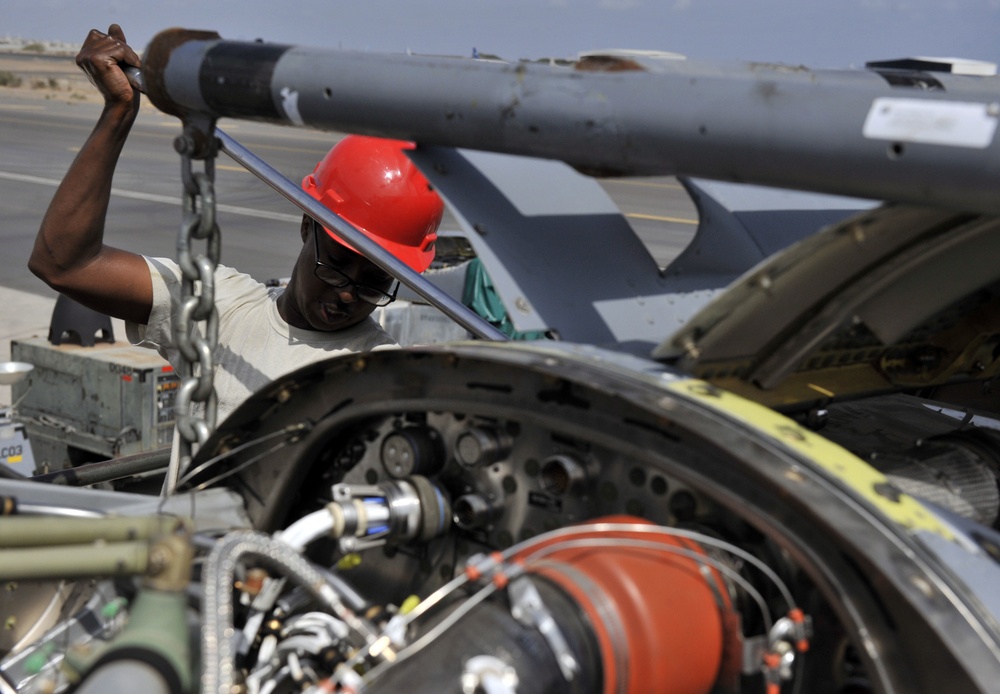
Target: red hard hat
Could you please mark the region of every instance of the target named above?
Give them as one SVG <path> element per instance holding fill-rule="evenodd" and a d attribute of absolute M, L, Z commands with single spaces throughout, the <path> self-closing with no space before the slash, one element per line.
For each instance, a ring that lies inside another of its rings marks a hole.
<path fill-rule="evenodd" d="M 302 186 L 305 191 L 355 226 L 417 272 L 423 272 L 433 260 L 437 229 L 443 215 L 443 202 L 427 180 L 402 151 L 415 148 L 414 143 L 366 136 L 350 135 L 339 141 L 317 165 L 313 173 L 303 179 Z M 343 243 L 335 234 L 326 228 L 331 237 Z"/>

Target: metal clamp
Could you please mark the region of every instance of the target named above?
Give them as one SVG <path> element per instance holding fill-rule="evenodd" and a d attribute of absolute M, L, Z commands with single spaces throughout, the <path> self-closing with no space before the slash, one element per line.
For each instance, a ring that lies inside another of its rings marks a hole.
<path fill-rule="evenodd" d="M 553 617 L 546 607 L 537 589 L 528 577 L 522 575 L 510 582 L 508 590 L 511 603 L 511 613 L 515 620 L 524 625 L 536 628 L 546 641 L 554 654 L 561 672 L 566 681 L 572 681 L 580 670 L 580 666 L 572 654 L 566 640 Z"/>

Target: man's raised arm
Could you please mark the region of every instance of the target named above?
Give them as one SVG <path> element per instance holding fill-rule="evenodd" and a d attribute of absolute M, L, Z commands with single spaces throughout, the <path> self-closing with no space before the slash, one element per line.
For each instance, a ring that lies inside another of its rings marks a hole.
<path fill-rule="evenodd" d="M 42 221 L 28 265 L 30 270 L 54 289 L 95 310 L 125 320 L 145 324 L 148 320 L 152 302 L 152 290 L 148 267 L 142 256 L 104 245 L 103 238 L 113 176 L 120 154 L 139 110 L 140 96 L 129 83 L 119 64 L 139 66 L 141 61 L 127 43 L 120 27 L 114 23 L 106 34 L 92 29 L 76 59 L 77 63 L 102 93 L 105 103 L 97 124 L 78 154 L 57 190 Z"/>

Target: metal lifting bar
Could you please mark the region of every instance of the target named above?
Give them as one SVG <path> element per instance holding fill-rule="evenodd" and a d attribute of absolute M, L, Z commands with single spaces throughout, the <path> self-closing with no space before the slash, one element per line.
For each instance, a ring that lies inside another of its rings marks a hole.
<path fill-rule="evenodd" d="M 898 70 L 816 70 L 782 65 L 701 63 L 687 60 L 617 61 L 622 71 L 593 72 L 537 63 L 505 63 L 425 56 L 374 54 L 261 43 L 225 41 L 213 33 L 175 29 L 162 32 L 149 44 L 144 58 L 150 98 L 161 110 L 179 115 L 188 112 L 414 140 L 421 143 L 558 159 L 590 173 L 653 175 L 675 174 L 990 213 L 1000 212 L 1000 141 L 995 137 L 1000 107 L 1000 78 Z"/>
<path fill-rule="evenodd" d="M 471 333 L 486 340 L 505 341 L 509 338 L 474 312 L 419 274 L 324 205 L 313 198 L 222 130 L 216 127 L 216 134 L 220 141 L 222 151 L 231 157 L 306 213 L 334 231 L 349 244 L 406 285 Z"/>

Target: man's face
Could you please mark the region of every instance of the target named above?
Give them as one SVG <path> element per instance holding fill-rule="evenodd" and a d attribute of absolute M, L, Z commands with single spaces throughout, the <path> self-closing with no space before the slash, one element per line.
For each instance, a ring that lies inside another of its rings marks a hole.
<path fill-rule="evenodd" d="M 371 300 L 391 291 L 394 279 L 361 255 L 332 239 L 319 224 L 307 217 L 303 219 L 302 233 L 304 245 L 297 262 L 293 292 L 298 312 L 312 330 L 335 331 L 351 327 L 369 316 L 377 306 Z M 362 299 L 359 293 L 366 296 L 369 300 Z"/>

